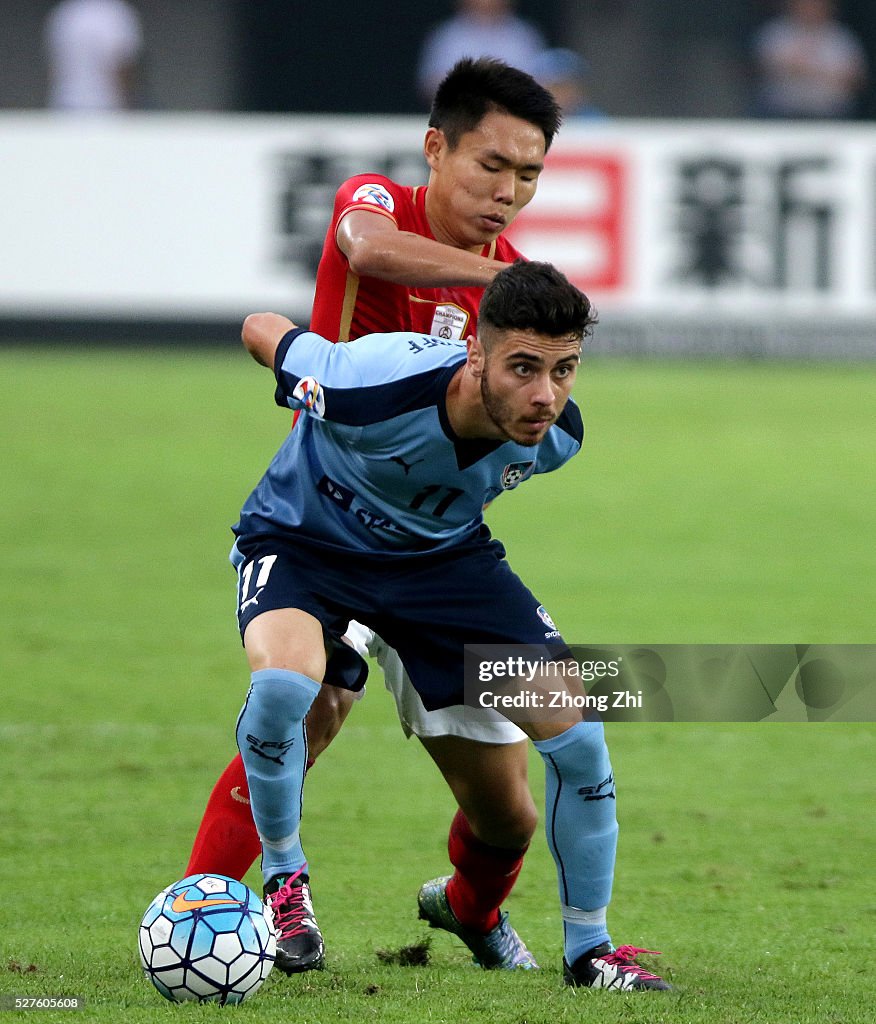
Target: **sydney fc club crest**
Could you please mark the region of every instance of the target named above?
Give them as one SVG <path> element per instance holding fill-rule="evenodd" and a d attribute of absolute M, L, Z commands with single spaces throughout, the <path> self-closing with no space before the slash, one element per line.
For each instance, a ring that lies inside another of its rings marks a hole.
<path fill-rule="evenodd" d="M 512 489 L 532 474 L 535 464 L 534 460 L 528 462 L 514 463 L 506 466 L 502 472 L 501 483 L 503 489 Z"/>
<path fill-rule="evenodd" d="M 376 183 L 370 183 L 359 186 L 352 195 L 352 202 L 364 202 L 379 206 L 390 213 L 394 212 L 394 201 L 392 196 L 384 186 Z"/>
<path fill-rule="evenodd" d="M 321 419 L 325 413 L 325 396 L 320 384 L 316 379 L 309 375 L 300 379 L 292 393 L 292 397 L 302 403 L 303 407 L 311 412 Z"/>
<path fill-rule="evenodd" d="M 555 631 L 557 628 L 551 617 L 544 607 L 540 605 L 537 609 L 537 614 L 541 620 L 550 630 Z"/>

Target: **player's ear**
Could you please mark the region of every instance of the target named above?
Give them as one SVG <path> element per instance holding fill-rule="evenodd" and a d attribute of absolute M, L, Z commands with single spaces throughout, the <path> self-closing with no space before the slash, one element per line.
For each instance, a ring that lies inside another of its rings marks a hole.
<path fill-rule="evenodd" d="M 446 138 L 442 130 L 434 127 L 428 127 L 424 141 L 424 153 L 428 166 L 434 170 L 447 146 Z"/>
<path fill-rule="evenodd" d="M 469 370 L 474 377 L 478 378 L 482 375 L 485 359 L 485 354 L 483 344 L 475 335 L 471 335 L 466 339 L 467 353 L 467 362 Z"/>

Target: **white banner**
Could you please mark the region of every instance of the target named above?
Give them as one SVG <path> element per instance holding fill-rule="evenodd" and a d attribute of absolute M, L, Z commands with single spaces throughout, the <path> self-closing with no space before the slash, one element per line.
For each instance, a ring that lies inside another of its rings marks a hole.
<path fill-rule="evenodd" d="M 876 354 L 876 128 L 853 126 L 624 121 L 566 126 L 551 152 L 536 198 L 511 229 L 512 240 L 531 257 L 555 261 L 595 299 L 602 317 L 598 346 L 625 349 L 828 351 Z M 318 260 L 336 186 L 348 175 L 372 169 L 412 184 L 427 180 L 421 152 L 423 119 L 156 115 L 58 117 L 48 113 L 0 114 L 0 218 L 5 253 L 0 258 L 0 318 L 39 317 L 194 320 L 238 319 L 253 309 L 274 309 L 307 320 Z"/>

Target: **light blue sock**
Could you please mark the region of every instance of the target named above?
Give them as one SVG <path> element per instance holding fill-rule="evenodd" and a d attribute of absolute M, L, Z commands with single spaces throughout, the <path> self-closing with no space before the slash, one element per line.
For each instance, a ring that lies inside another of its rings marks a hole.
<path fill-rule="evenodd" d="M 278 669 L 266 669 L 252 673 L 251 684 L 237 723 L 236 736 L 246 772 L 253 817 L 262 843 L 262 871 L 266 882 L 279 873 L 292 873 L 307 866 L 299 836 L 302 802 L 303 781 L 307 759 L 307 746 L 304 718 L 320 687 L 316 681 L 300 673 Z"/>
<path fill-rule="evenodd" d="M 601 721 L 579 722 L 563 733 L 553 738 L 534 742 L 546 765 L 546 803 L 545 824 L 548 842 L 556 864 L 564 929 L 565 957 L 570 964 L 591 948 L 610 939 L 605 920 L 606 909 L 611 897 L 618 831 L 614 780 Z"/>

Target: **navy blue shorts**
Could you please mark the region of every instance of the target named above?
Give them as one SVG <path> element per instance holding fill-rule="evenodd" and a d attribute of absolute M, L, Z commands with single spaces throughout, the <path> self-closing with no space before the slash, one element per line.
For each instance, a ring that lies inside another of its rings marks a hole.
<path fill-rule="evenodd" d="M 239 536 L 231 559 L 238 568 L 238 620 L 241 636 L 254 617 L 270 609 L 297 608 L 319 619 L 328 638 L 340 638 L 352 618 L 374 630 L 387 644 L 396 649 L 413 684 L 428 711 L 464 702 L 464 645 L 469 644 L 560 644 L 564 643 L 544 608 L 506 563 L 503 547 L 484 526 L 481 539 L 466 546 L 426 555 L 369 555 L 322 548 L 290 536 Z M 331 664 L 324 681 L 347 686 L 339 673 L 332 673 Z"/>

